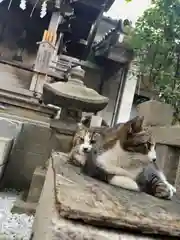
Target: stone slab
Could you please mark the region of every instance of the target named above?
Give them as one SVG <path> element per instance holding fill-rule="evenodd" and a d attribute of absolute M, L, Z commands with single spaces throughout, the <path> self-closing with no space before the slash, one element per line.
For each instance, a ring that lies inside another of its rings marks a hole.
<path fill-rule="evenodd" d="M 176 199 L 173 201 L 162 200 L 148 195 L 144 193 L 140 193 L 129 191 L 119 188 L 114 187 L 81 174 L 80 169 L 68 164 L 67 161 L 68 158 L 66 154 L 55 155 L 52 159 L 53 168 L 55 180 L 56 206 L 60 217 L 73 220 L 80 221 L 96 226 L 100 226 L 124 230 L 131 231 L 139 231 L 142 233 L 147 233 L 159 235 L 172 236 L 180 237 L 180 204 Z"/>
<path fill-rule="evenodd" d="M 173 110 L 172 106 L 164 103 L 153 100 L 149 100 L 151 101 L 147 101 L 138 105 L 137 109 L 140 116 L 144 116 L 144 123 L 145 125 L 154 126 L 158 126 L 171 125 L 173 117 Z"/>
<path fill-rule="evenodd" d="M 131 234 L 124 231 L 120 231 L 120 229 L 112 230 L 103 228 L 99 228 L 94 226 L 85 224 L 81 222 L 72 222 L 74 221 L 64 219 L 60 217 L 56 207 L 55 201 L 54 182 L 54 171 L 50 162 L 46 176 L 45 183 L 43 189 L 38 206 L 36 210 L 35 219 L 33 225 L 33 229 L 32 240 L 48 239 L 49 240 L 76 240 L 74 239 L 83 240 L 110 240 L 108 239 L 115 240 L 144 240 L 161 239 L 163 238 L 145 236 L 141 234 Z M 169 240 L 172 238 L 168 237 Z"/>

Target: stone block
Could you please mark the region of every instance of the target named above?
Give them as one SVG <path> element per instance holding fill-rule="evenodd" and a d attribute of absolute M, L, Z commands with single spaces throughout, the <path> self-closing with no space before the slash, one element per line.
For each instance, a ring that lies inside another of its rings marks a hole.
<path fill-rule="evenodd" d="M 176 147 L 166 146 L 168 145 L 157 144 L 156 148 L 157 156 L 157 160 L 158 164 L 163 171 L 169 182 L 174 185 L 175 184 L 176 174 L 178 166 L 179 160 L 179 152 L 177 148 Z"/>
<path fill-rule="evenodd" d="M 55 130 L 57 132 L 62 133 L 68 135 L 73 135 L 75 133 L 77 126 L 77 124 L 72 122 L 63 121 L 56 119 L 51 119 L 50 124 L 51 129 Z"/>
<path fill-rule="evenodd" d="M 176 125 L 177 126 L 172 126 L 156 127 L 152 127 L 151 130 L 154 138 L 157 144 L 158 143 L 168 145 L 180 147 L 180 127 Z"/>
<path fill-rule="evenodd" d="M 173 116 L 173 109 L 171 105 L 159 102 L 154 100 L 149 100 L 151 101 L 147 101 L 138 105 L 137 109 L 138 113 L 140 116 L 144 116 L 144 124 L 150 126 L 158 126 L 171 125 Z"/>
<path fill-rule="evenodd" d="M 164 164 L 165 166 L 166 159 L 168 155 L 169 147 L 166 145 L 160 144 L 156 144 L 156 150 L 157 158 L 157 162 L 158 166 L 162 169 L 164 169 Z"/>
<path fill-rule="evenodd" d="M 50 128 L 49 127 L 33 124 L 28 123 L 24 123 L 21 133 L 18 138 L 16 142 L 16 149 L 22 149 L 25 151 L 35 152 L 39 154 L 43 154 L 47 152 L 52 146 L 51 147 L 50 142 L 52 137 L 52 133 Z"/>
<path fill-rule="evenodd" d="M 22 150 L 15 150 L 12 157 L 7 165 L 7 167 L 4 174 L 3 183 L 4 187 L 13 188 L 20 190 L 24 190 L 29 188 L 35 168 L 38 166 L 45 166 L 45 162 L 49 159 L 49 155 L 44 155 L 31 152 L 25 152 Z"/>
<path fill-rule="evenodd" d="M 30 215 L 34 215 L 36 211 L 37 203 L 32 203 L 26 202 L 20 199 L 17 199 L 11 211 L 13 213 L 23 214 L 24 213 Z"/>
<path fill-rule="evenodd" d="M 51 129 L 47 126 L 39 124 L 31 123 L 24 123 L 20 133 L 17 138 L 14 145 L 13 149 L 10 155 L 9 159 L 4 175 L 2 183 L 1 182 L 2 187 L 6 187 L 15 188 L 20 190 L 28 189 L 30 185 L 34 171 L 37 166 L 44 166 L 50 155 L 53 147 L 53 136 L 51 133 Z"/>
<path fill-rule="evenodd" d="M 62 134 L 57 134 L 59 133 L 55 134 L 54 139 L 54 145 L 53 143 L 54 149 L 55 151 L 59 151 L 67 153 L 70 152 L 72 145 L 73 136 Z"/>
<path fill-rule="evenodd" d="M 32 235 L 32 240 L 46 239 L 50 240 L 69 239 L 83 239 L 102 240 L 113 239 L 111 240 L 126 239 L 128 240 L 133 239 L 162 239 L 162 235 L 158 234 L 159 229 L 155 231 L 153 226 L 157 226 L 157 223 L 154 225 L 154 219 L 158 221 L 158 217 L 160 215 L 162 220 L 170 219 L 169 224 L 167 230 L 171 229 L 171 225 L 172 217 L 170 217 L 166 211 L 167 206 L 173 209 L 173 216 L 176 210 L 171 202 L 159 200 L 150 196 L 140 196 L 140 204 L 144 203 L 143 205 L 146 212 L 148 213 L 147 209 L 147 205 L 143 202 L 145 197 L 149 199 L 149 207 L 152 208 L 154 207 L 157 213 L 157 217 L 154 217 L 152 221 L 146 221 L 145 229 L 147 233 L 147 228 L 148 224 L 152 222 L 153 224 L 151 230 L 157 234 L 151 238 L 151 236 L 143 235 L 143 233 L 139 235 L 137 234 L 129 233 L 127 227 L 131 231 L 131 224 L 126 226 L 127 231 L 118 231 L 121 230 L 116 228 L 109 230 L 105 225 L 102 230 L 102 225 L 94 224 L 94 226 L 89 224 L 84 224 L 80 221 L 76 221 L 70 220 L 69 215 L 65 215 L 68 219 L 61 217 L 57 207 L 55 196 L 54 179 L 54 171 L 52 167 L 52 163 L 50 162 L 46 177 L 45 182 L 40 199 L 36 212 L 32 230 L 33 234 Z M 102 205 L 104 200 L 100 194 L 99 189 L 93 188 L 90 193 L 89 198 L 91 202 L 88 206 L 90 209 L 92 205 L 94 214 L 94 209 L 97 205 L 93 202 L 98 200 L 100 209 Z M 135 220 L 137 225 L 137 209 L 139 209 L 139 205 L 137 208 L 136 200 L 139 194 L 137 195 L 131 195 L 132 200 L 135 207 L 133 209 L 133 205 L 128 205 L 131 207 L 129 215 L 133 210 L 136 214 Z M 62 189 L 62 193 L 68 191 L 68 186 L 72 183 L 74 186 L 74 183 L 69 181 L 65 176 L 65 175 L 61 178 L 62 182 L 61 189 L 65 186 L 64 191 Z M 116 207 L 120 200 L 116 194 L 112 196 L 112 187 L 108 188 L 109 192 L 104 184 L 105 196 L 109 197 L 111 194 L 111 198 L 115 196 L 115 201 Z M 130 194 L 128 191 L 122 193 L 123 199 L 123 203 L 119 211 L 121 212 L 124 206 L 129 198 L 125 199 L 125 195 Z M 77 181 L 73 188 L 77 186 L 78 182 L 77 178 L 75 178 Z M 75 219 L 79 215 L 73 213 Z M 109 214 L 108 213 L 109 208 L 107 208 L 105 213 Z M 67 202 L 65 197 L 64 201 L 65 206 Z M 177 217 L 174 222 L 177 226 Z M 96 195 L 95 199 L 93 195 L 94 191 Z M 83 205 L 85 201 L 81 206 L 83 212 Z M 115 213 L 114 211 L 112 215 L 112 219 Z M 165 219 L 164 217 L 165 214 L 168 217 Z M 133 217 L 129 218 L 132 222 Z M 152 215 L 152 211 L 151 213 L 147 218 Z M 137 230 L 142 230 L 142 227 Z M 142 213 L 141 215 L 143 218 L 144 216 Z M 117 194 L 117 189 L 115 189 L 115 190 Z M 96 197 L 98 192 L 98 198 Z M 179 206 L 175 203 L 177 207 Z M 126 208 L 127 213 L 128 208 Z M 106 217 L 107 221 L 109 219 Z"/>
<path fill-rule="evenodd" d="M 34 172 L 31 183 L 29 191 L 27 198 L 27 202 L 38 203 L 39 201 L 39 200 L 44 183 L 45 179 L 46 171 L 45 169 L 41 167 L 37 167 Z"/>

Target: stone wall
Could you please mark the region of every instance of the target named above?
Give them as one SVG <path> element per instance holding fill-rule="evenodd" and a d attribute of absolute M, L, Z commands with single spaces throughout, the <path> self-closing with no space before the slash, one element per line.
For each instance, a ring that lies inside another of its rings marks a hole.
<path fill-rule="evenodd" d="M 45 167 L 47 161 L 50 156 L 52 149 L 59 151 L 65 152 L 69 152 L 71 147 L 72 139 L 75 131 L 76 125 L 70 126 L 62 123 L 58 121 L 59 132 L 54 133 L 50 127 L 50 122 L 44 122 L 21 117 L 17 117 L 10 115 L 2 115 L 5 123 L 2 122 L 0 117 L 0 122 L 1 136 L 5 136 L 9 133 L 6 126 L 9 122 L 15 123 L 17 125 L 19 124 L 21 127 L 19 134 L 15 142 L 12 150 L 9 156 L 7 167 L 5 169 L 4 175 L 0 185 L 1 187 L 14 188 L 21 190 L 26 190 L 29 188 L 32 178 L 34 172 L 37 167 Z M 9 132 L 11 129 L 12 135 L 15 130 L 10 128 Z M 51 124 L 52 129 L 57 127 Z"/>
<path fill-rule="evenodd" d="M 156 147 L 158 164 L 163 170 L 169 182 L 176 186 L 177 190 L 177 194 L 180 198 L 180 171 L 179 167 L 180 163 L 180 126 L 178 125 L 173 126 L 171 125 L 173 117 L 173 110 L 171 106 L 167 104 L 162 103 L 155 101 L 148 101 L 138 105 L 138 113 L 140 116 L 144 116 L 145 119 L 144 124 L 150 127 L 154 138 L 156 142 Z"/>
<path fill-rule="evenodd" d="M 52 137 L 51 130 L 48 124 L 38 122 L 34 123 L 26 121 L 21 120 L 22 128 L 11 152 L 7 166 L 5 170 L 4 175 L 2 182 L 2 187 L 15 188 L 21 190 L 28 189 L 35 169 L 38 166 L 45 166 L 45 163 L 49 157 L 51 152 L 52 146 Z"/>

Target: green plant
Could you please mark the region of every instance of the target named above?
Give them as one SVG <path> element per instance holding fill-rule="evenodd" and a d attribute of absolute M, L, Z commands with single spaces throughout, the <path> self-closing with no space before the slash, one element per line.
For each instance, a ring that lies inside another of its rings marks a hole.
<path fill-rule="evenodd" d="M 154 89 L 159 93 L 159 98 L 163 101 L 170 104 L 174 107 L 175 111 L 175 120 L 180 120 L 180 0 L 154 0 L 152 5 L 149 9 L 144 12 L 143 16 L 139 18 L 137 22 L 131 38 L 131 43 L 134 49 L 136 54 L 136 58 L 139 64 L 139 77 L 143 80 L 144 77 L 148 78 L 152 84 Z"/>

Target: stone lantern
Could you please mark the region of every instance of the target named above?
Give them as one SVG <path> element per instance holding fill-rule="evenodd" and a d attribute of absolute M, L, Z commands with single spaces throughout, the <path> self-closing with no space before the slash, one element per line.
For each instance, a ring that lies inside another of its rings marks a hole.
<path fill-rule="evenodd" d="M 43 92 L 42 99 L 45 104 L 49 104 L 57 106 L 61 108 L 60 120 L 71 122 L 76 122 L 80 121 L 83 112 L 90 112 L 95 113 L 105 108 L 108 102 L 108 98 L 103 96 L 99 94 L 94 90 L 85 86 L 83 82 L 85 71 L 79 66 L 71 68 L 67 82 L 45 83 L 43 87 Z"/>

